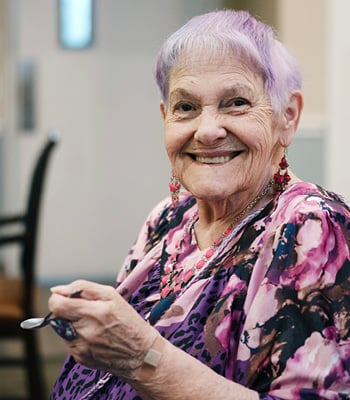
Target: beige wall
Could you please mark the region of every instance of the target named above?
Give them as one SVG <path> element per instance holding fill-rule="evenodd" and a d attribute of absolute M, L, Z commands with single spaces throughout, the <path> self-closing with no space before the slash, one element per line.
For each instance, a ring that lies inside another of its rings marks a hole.
<path fill-rule="evenodd" d="M 0 2 L 0 127 L 1 127 L 4 116 L 4 76 L 5 70 L 4 72 L 5 54 L 5 36 L 6 32 L 5 23 L 5 16 L 6 14 L 4 8 L 4 4 L 6 3 Z"/>
<path fill-rule="evenodd" d="M 5 112 L 3 138 L 6 152 L 2 154 L 5 167 L 5 188 L 4 199 L 7 207 L 13 209 L 22 205 L 32 161 L 49 128 L 54 127 L 60 130 L 63 140 L 54 156 L 51 166 L 43 213 L 39 258 L 39 273 L 42 280 L 58 280 L 72 277 L 115 276 L 120 265 L 150 207 L 161 197 L 167 194 L 167 182 L 170 172 L 162 141 L 162 124 L 158 108 L 159 97 L 153 81 L 152 68 L 155 55 L 163 39 L 192 15 L 220 7 L 233 1 L 185 0 L 157 0 L 126 2 L 104 0 L 98 3 L 96 42 L 92 48 L 84 52 L 67 52 L 58 47 L 56 35 L 56 2 L 44 0 L 3 0 L 0 4 L 6 4 L 10 11 L 5 20 L 10 21 L 10 40 L 8 44 Z M 350 53 L 346 19 L 350 12 L 350 2 L 346 0 L 249 0 L 241 2 L 250 7 L 267 6 L 256 10 L 266 20 L 274 24 L 282 41 L 291 49 L 300 63 L 304 75 L 305 109 L 300 128 L 290 158 L 303 179 L 323 181 L 328 186 L 348 196 L 350 189 L 346 163 L 349 144 L 348 121 Z M 38 125 L 30 135 L 17 130 L 16 99 L 16 63 L 26 60 L 34 61 L 38 72 Z"/>
<path fill-rule="evenodd" d="M 296 58 L 299 63 L 304 77 L 303 88 L 305 99 L 305 105 L 302 124 L 311 124 L 319 126 L 324 121 L 325 115 L 325 94 L 324 96 L 325 68 L 326 64 L 325 43 L 327 31 L 325 11 L 327 0 L 227 0 L 223 0 L 223 7 L 238 9 L 245 9 L 261 19 L 275 28 L 278 38 L 283 42 Z"/>
<path fill-rule="evenodd" d="M 302 179 L 327 186 L 326 170 L 327 166 L 325 158 L 325 139 L 328 133 L 327 129 L 329 116 L 326 104 L 327 68 L 327 55 L 326 40 L 328 32 L 326 5 L 326 0 L 310 0 L 306 1 L 300 0 L 278 0 L 278 31 L 280 39 L 290 50 L 294 55 L 299 63 L 303 76 L 304 108 L 299 127 L 292 144 L 289 149 L 289 163 L 296 174 Z"/>
<path fill-rule="evenodd" d="M 84 51 L 71 51 L 60 48 L 57 39 L 57 13 L 56 1 L 38 0 L 6 0 L 12 22 L 11 71 L 16 71 L 18 63 L 30 61 L 35 65 L 37 77 L 36 92 L 37 124 L 33 131 L 25 132 L 18 129 L 18 112 L 8 113 L 4 135 L 5 153 L 10 156 L 6 161 L 5 207 L 13 211 L 23 206 L 33 160 L 50 127 L 61 131 L 62 140 L 52 158 L 45 193 L 43 208 L 38 259 L 38 272 L 41 280 L 58 282 L 76 277 L 115 277 L 147 214 L 152 206 L 167 194 L 170 169 L 163 145 L 163 125 L 159 109 L 159 96 L 153 79 L 152 70 L 157 51 L 165 38 L 191 16 L 218 7 L 215 0 L 147 0 L 124 1 L 106 0 L 96 2 L 96 32 L 94 46 Z M 8 95 L 10 110 L 16 110 L 16 81 L 13 79 Z M 8 258 L 10 271 L 15 269 L 14 256 Z"/>
<path fill-rule="evenodd" d="M 299 62 L 303 75 L 303 90 L 305 99 L 305 103 L 302 123 L 309 125 L 313 123 L 318 125 L 324 123 L 326 116 L 325 100 L 326 64 L 326 42 L 327 28 L 325 11 L 325 0 L 279 0 L 278 5 L 278 29 L 281 40 L 291 51 Z"/>
<path fill-rule="evenodd" d="M 326 105 L 329 114 L 328 133 L 326 140 L 326 155 L 325 160 L 327 164 L 326 177 L 328 186 L 332 189 L 341 193 L 350 201 L 350 177 L 348 164 L 350 144 L 349 115 L 350 99 L 350 43 L 349 26 L 350 4 L 348 0 L 327 0 L 328 31 L 328 35 L 326 43 L 327 53 L 327 68 L 328 72 L 326 81 L 327 99 Z"/>

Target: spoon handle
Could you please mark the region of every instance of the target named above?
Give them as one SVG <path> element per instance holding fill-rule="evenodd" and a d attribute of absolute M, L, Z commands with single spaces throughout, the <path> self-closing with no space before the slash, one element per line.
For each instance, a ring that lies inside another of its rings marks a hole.
<path fill-rule="evenodd" d="M 25 320 L 21 322 L 21 327 L 24 329 L 35 329 L 44 327 L 50 324 L 55 328 L 59 329 L 61 326 L 69 322 L 69 321 L 62 318 L 54 317 L 53 316 L 52 312 L 49 312 L 43 319 L 42 317 L 42 322 L 38 324 L 35 324 L 31 326 L 23 324 L 27 321 L 29 322 L 31 320 Z M 81 294 L 82 290 L 78 290 L 76 291 L 71 293 L 69 297 L 72 298 L 79 298 Z"/>

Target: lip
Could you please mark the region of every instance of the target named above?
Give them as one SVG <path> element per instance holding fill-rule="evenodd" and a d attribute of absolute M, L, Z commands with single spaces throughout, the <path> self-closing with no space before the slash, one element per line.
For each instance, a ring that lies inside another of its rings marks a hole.
<path fill-rule="evenodd" d="M 199 154 L 189 153 L 188 154 L 193 160 L 199 163 L 206 164 L 224 164 L 230 161 L 240 155 L 243 151 L 239 150 L 241 151 L 236 151 L 221 153 L 203 153 Z"/>

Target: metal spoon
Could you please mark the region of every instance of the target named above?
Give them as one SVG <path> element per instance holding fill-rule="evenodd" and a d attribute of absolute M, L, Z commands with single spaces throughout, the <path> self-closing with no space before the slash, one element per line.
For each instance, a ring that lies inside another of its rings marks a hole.
<path fill-rule="evenodd" d="M 40 317 L 32 318 L 24 320 L 20 323 L 21 328 L 26 329 L 42 328 L 49 324 L 50 324 L 51 321 L 59 320 L 57 321 L 66 321 L 65 319 L 52 317 L 52 312 L 50 312 L 44 317 Z M 83 290 L 78 290 L 74 292 L 68 297 L 73 298 L 79 298 L 82 291 Z"/>
<path fill-rule="evenodd" d="M 45 326 L 48 325 L 53 318 L 50 318 L 52 314 L 51 312 L 44 317 L 31 318 L 29 319 L 24 320 L 20 323 L 20 327 L 24 329 L 29 329 L 40 328 Z"/>
<path fill-rule="evenodd" d="M 77 338 L 77 333 L 72 324 L 72 322 L 66 319 L 57 317 L 53 317 L 51 312 L 43 318 L 32 318 L 22 321 L 20 325 L 23 329 L 31 329 L 40 328 L 50 324 L 57 334 L 63 338 L 68 341 L 73 340 Z"/>

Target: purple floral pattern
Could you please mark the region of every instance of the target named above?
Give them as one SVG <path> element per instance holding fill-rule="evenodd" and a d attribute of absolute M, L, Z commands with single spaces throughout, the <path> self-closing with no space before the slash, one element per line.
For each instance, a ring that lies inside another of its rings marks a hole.
<path fill-rule="evenodd" d="M 171 342 L 227 378 L 257 391 L 262 400 L 350 399 L 350 210 L 338 197 L 312 184 L 300 183 L 293 185 L 262 209 L 231 238 L 228 246 L 216 256 L 214 262 L 175 299 L 160 308 L 160 278 L 179 238 L 184 237 L 183 262 L 191 265 L 202 255 L 192 238 L 183 234 L 186 223 L 196 210 L 195 200 L 188 194 L 183 194 L 174 213 L 169 199 L 159 204 L 148 217 L 135 244 L 129 254 L 117 281 L 117 289 L 145 319 L 152 315 L 154 327 Z M 53 400 L 81 399 L 96 384 L 104 373 L 86 368 L 68 357 L 60 373 L 51 396 Z M 94 395 L 93 399 L 141 399 L 137 392 L 121 379 L 113 376 Z"/>

